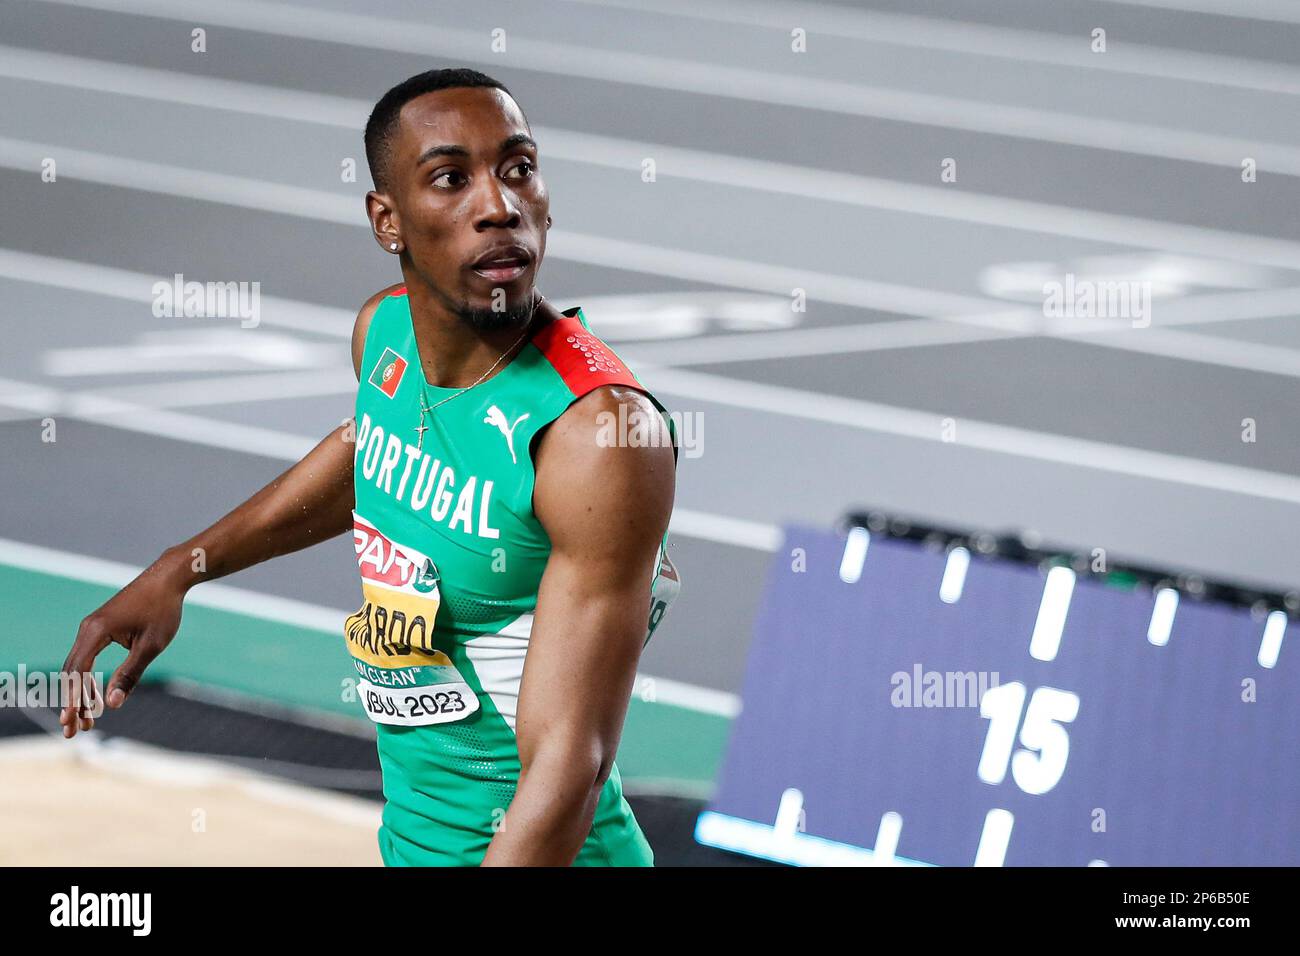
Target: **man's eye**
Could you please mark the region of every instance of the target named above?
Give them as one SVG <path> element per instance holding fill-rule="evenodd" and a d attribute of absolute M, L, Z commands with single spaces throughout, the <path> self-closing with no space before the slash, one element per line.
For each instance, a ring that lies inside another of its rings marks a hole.
<path fill-rule="evenodd" d="M 530 160 L 524 159 L 516 163 L 506 171 L 506 178 L 525 179 L 530 178 L 535 171 L 535 168 Z"/>
<path fill-rule="evenodd" d="M 437 174 L 432 181 L 432 184 L 440 188 L 453 188 L 463 183 L 464 179 L 463 175 L 458 171 L 454 170 L 450 170 Z"/>

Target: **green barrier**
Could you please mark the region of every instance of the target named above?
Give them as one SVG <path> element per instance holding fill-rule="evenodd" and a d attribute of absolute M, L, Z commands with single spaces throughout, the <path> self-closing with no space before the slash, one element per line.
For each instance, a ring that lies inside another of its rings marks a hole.
<path fill-rule="evenodd" d="M 332 713 L 355 719 L 360 727 L 368 725 L 354 699 L 345 693 L 356 677 L 340 633 L 336 638 L 317 630 L 187 602 L 177 640 L 149 669 L 148 678 L 155 681 L 179 678 L 308 711 Z M 732 721 L 728 718 L 633 697 L 617 762 L 625 782 L 648 790 L 663 787 L 706 796 L 716 776 Z M 0 614 L 7 623 L 0 633 L 0 671 L 16 674 L 20 664 L 30 673 L 56 671 L 64 661 L 81 619 L 116 592 L 113 587 L 0 564 Z M 97 660 L 96 668 L 107 676 L 126 654 L 123 648 L 112 644 Z"/>

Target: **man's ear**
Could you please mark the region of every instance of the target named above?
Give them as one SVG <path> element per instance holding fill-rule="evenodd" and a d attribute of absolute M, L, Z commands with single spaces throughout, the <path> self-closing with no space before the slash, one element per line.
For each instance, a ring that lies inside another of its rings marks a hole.
<path fill-rule="evenodd" d="M 372 190 L 366 194 L 366 212 L 372 227 L 372 233 L 376 241 L 387 253 L 400 253 L 403 248 L 398 217 L 394 204 L 387 194 Z"/>

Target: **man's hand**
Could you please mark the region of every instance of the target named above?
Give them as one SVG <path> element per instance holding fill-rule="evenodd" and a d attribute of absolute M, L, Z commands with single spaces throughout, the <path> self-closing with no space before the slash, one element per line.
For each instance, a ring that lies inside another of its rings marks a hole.
<path fill-rule="evenodd" d="M 167 647 L 179 628 L 182 601 L 192 585 L 220 577 L 337 536 L 352 528 L 354 446 L 350 424 L 335 430 L 294 466 L 202 533 L 168 551 L 135 580 L 82 622 L 64 669 L 66 674 L 81 675 L 81 702 L 67 701 L 60 719 L 66 738 L 93 727 L 92 702 L 85 695 L 96 693 L 88 677 L 96 656 L 111 642 L 126 647 L 129 654 L 110 682 L 105 702 L 113 709 L 122 706 L 147 666 Z M 190 563 L 196 551 L 205 555 L 201 569 Z"/>
<path fill-rule="evenodd" d="M 66 700 L 60 716 L 66 738 L 93 727 L 97 689 L 90 678 L 95 659 L 111 642 L 121 644 L 129 653 L 108 685 L 105 703 L 112 708 L 120 708 L 138 683 L 147 667 L 170 643 L 179 629 L 184 597 L 192 586 L 341 535 L 352 527 L 355 440 L 352 422 L 343 423 L 290 469 L 202 533 L 168 551 L 136 579 L 82 622 L 62 671 L 76 679 L 76 693 Z M 376 292 L 361 309 L 355 324 L 351 349 L 355 374 L 359 377 L 367 331 L 380 302 L 397 286 Z M 205 555 L 202 571 L 190 563 L 196 550 Z"/>
<path fill-rule="evenodd" d="M 101 693 L 91 678 L 96 657 L 111 643 L 121 644 L 129 652 L 110 680 L 103 702 L 115 709 L 121 706 L 140 680 L 146 668 L 170 643 L 179 627 L 186 588 L 170 567 L 179 559 L 169 552 L 81 623 L 72 649 L 63 666 L 63 674 L 76 676 L 71 685 L 77 693 L 65 701 L 60 717 L 65 738 L 72 738 L 78 730 L 89 730 L 95 725 L 92 713 L 100 710 L 93 695 Z"/>

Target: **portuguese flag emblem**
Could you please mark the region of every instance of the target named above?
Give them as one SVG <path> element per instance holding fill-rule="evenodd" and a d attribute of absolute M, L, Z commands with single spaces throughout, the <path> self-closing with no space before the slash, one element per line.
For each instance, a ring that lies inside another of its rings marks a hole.
<path fill-rule="evenodd" d="M 394 396 L 408 363 L 391 348 L 386 348 L 383 354 L 369 376 L 369 382 L 390 398 Z"/>

